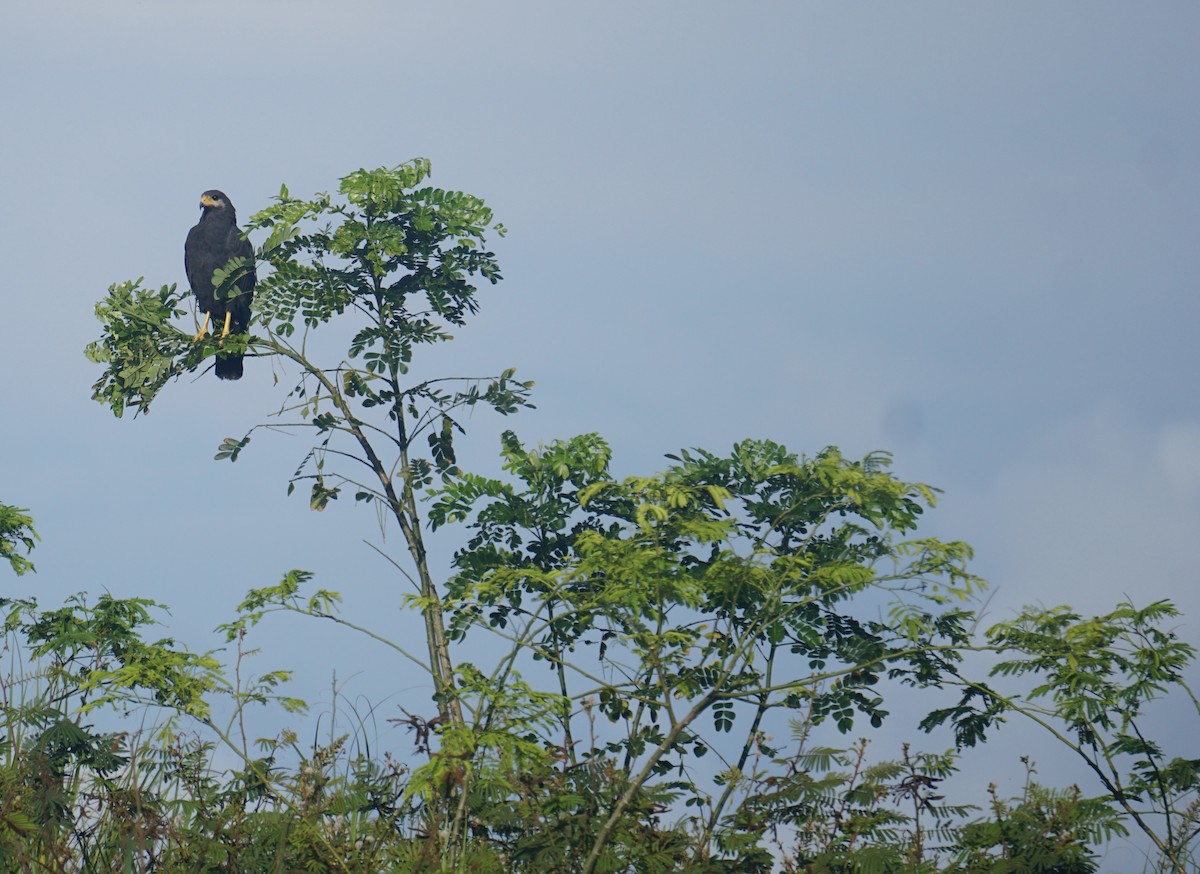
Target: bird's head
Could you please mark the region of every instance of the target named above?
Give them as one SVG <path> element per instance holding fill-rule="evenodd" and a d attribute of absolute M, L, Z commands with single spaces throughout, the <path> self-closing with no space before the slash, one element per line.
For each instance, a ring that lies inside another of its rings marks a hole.
<path fill-rule="evenodd" d="M 232 211 L 233 207 L 227 196 L 222 192 L 218 190 L 207 190 L 201 196 L 200 205 L 206 212 L 210 210 L 228 210 Z"/>

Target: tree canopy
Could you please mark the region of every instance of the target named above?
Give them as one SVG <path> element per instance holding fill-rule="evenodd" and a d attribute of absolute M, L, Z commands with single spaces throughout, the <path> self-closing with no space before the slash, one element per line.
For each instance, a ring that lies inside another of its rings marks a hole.
<path fill-rule="evenodd" d="M 938 490 L 896 476 L 887 452 L 850 460 L 833 446 L 805 455 L 768 439 L 744 439 L 727 450 L 677 449 L 657 473 L 614 476 L 612 447 L 597 433 L 532 445 L 504 431 L 497 471 L 464 471 L 456 458 L 474 407 L 509 415 L 531 406 L 533 384 L 506 367 L 481 374 L 412 379 L 414 358 L 479 312 L 479 292 L 502 277 L 488 239 L 504 233 L 481 198 L 429 185 L 430 163 L 424 159 L 344 176 L 336 194 L 295 199 L 286 188 L 247 222 L 262 273 L 246 335 L 197 338 L 185 325 L 186 291 L 116 282 L 95 309 L 103 332 L 86 352 L 103 369 L 92 396 L 118 416 L 143 413 L 183 375 L 232 350 L 273 374 L 282 396 L 243 435 L 218 444 L 218 462 L 252 456 L 251 437 L 280 428 L 309 436 L 290 482 L 317 512 L 349 503 L 374 505 L 401 536 L 396 601 L 422 616 L 421 646 L 345 618 L 343 598 L 300 568 L 249 592 L 220 630 L 230 661 L 146 636 L 158 603 L 82 596 L 47 611 L 31 599 L 6 599 L 8 647 L 28 661 L 4 680 L 8 735 L 0 744 L 0 861 L 19 870 L 127 870 L 903 872 L 1094 872 L 1104 843 L 1135 828 L 1153 845 L 1158 871 L 1195 871 L 1198 761 L 1176 756 L 1151 737 L 1145 708 L 1163 698 L 1200 710 L 1185 680 L 1196 653 L 1167 628 L 1175 609 L 1162 601 L 1087 618 L 1067 608 L 1033 609 L 980 633 L 970 546 L 919 532 Z M 286 691 L 290 671 L 242 671 L 260 625 L 280 612 L 338 624 L 374 639 L 404 668 L 428 673 L 433 700 L 401 700 L 389 722 L 406 749 L 381 751 L 381 738 L 360 720 L 306 746 L 295 729 L 258 739 L 247 725 L 258 707 L 280 708 L 302 720 L 306 705 Z M 1040 786 L 1029 758 L 1020 795 L 1006 798 L 993 784 L 981 807 L 946 799 L 965 755 L 1013 719 L 1030 719 L 1082 763 L 1079 787 Z M 955 748 L 924 752 L 892 740 L 896 695 L 929 701 L 924 730 L 949 729 Z M 36 536 L 26 511 L 0 504 L 0 555 L 23 574 Z M 445 576 L 434 572 L 425 534 L 433 528 L 459 537 Z M 101 731 L 93 721 L 137 712 L 155 731 Z M 247 266 L 233 260 L 213 278 L 218 296 Z M 234 770 L 216 768 L 216 749 L 238 760 Z"/>

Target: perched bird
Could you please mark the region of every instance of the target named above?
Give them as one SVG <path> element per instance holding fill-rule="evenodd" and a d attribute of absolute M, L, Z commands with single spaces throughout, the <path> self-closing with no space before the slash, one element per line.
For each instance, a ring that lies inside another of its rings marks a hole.
<path fill-rule="evenodd" d="M 185 245 L 185 270 L 199 308 L 205 313 L 204 325 L 194 339 L 199 341 L 208 330 L 211 320 L 214 326 L 223 322 L 220 337 L 246 333 L 250 319 L 250 311 L 256 279 L 252 245 L 238 230 L 234 206 L 222 191 L 210 190 L 202 194 L 200 202 L 202 213 L 200 220 L 188 233 Z M 230 260 L 239 257 L 248 258 L 248 269 L 235 280 L 237 295 L 218 300 L 213 281 L 214 271 L 225 268 Z M 218 378 L 236 380 L 243 375 L 242 354 L 217 354 L 215 371 Z"/>

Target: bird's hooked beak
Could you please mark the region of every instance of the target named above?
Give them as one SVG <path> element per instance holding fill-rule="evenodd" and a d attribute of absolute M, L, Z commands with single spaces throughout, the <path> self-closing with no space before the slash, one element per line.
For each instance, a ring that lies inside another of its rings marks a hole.
<path fill-rule="evenodd" d="M 200 205 L 203 208 L 213 208 L 218 206 L 219 202 L 210 197 L 206 194 L 201 196 Z"/>

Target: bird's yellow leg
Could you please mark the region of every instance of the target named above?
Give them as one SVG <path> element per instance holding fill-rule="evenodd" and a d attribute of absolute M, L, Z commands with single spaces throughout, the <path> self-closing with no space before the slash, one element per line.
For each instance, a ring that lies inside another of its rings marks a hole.
<path fill-rule="evenodd" d="M 202 339 L 208 330 L 210 322 L 210 314 L 207 313 L 203 324 L 199 332 L 193 337 L 193 342 L 197 342 Z"/>
<path fill-rule="evenodd" d="M 230 332 L 231 312 L 227 312 L 225 317 L 223 331 L 222 329 L 221 338 L 224 339 Z"/>

